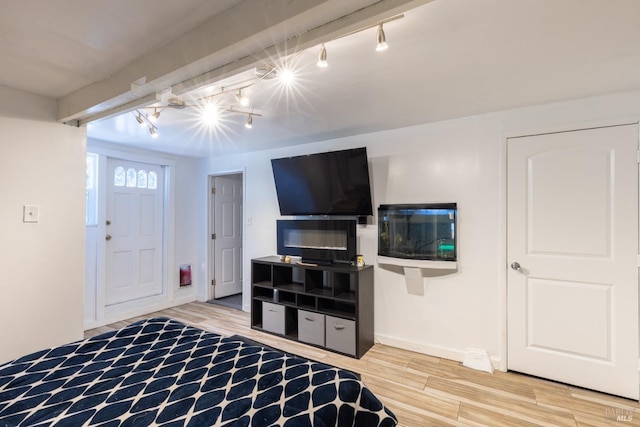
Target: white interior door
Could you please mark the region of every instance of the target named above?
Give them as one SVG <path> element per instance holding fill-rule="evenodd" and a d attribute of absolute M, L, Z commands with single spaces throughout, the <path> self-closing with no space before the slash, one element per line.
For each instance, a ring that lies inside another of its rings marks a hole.
<path fill-rule="evenodd" d="M 236 294 L 242 293 L 242 174 L 233 174 L 235 175 L 218 176 L 214 178 L 214 230 L 213 250 L 214 256 L 213 268 L 214 274 L 214 290 L 213 294 L 215 299 Z"/>
<path fill-rule="evenodd" d="M 508 139 L 508 326 L 508 369 L 635 399 L 639 398 L 638 359 L 638 173 L 637 153 L 638 125 L 627 125 Z"/>
<path fill-rule="evenodd" d="M 164 185 L 164 171 L 162 166 L 110 158 L 107 161 L 107 194 L 106 213 L 107 217 L 106 234 L 106 278 L 105 297 L 106 305 L 112 305 L 161 294 L 163 290 L 162 268 Z"/>

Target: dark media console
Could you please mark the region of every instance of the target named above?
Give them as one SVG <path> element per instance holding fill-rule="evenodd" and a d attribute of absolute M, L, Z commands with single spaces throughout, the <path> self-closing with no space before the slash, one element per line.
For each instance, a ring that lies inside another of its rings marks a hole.
<path fill-rule="evenodd" d="M 327 266 L 281 262 L 280 257 L 272 256 L 252 260 L 251 329 L 260 330 L 358 358 L 365 354 L 374 344 L 374 309 L 373 266 L 358 267 L 349 265 L 339 265 Z"/>

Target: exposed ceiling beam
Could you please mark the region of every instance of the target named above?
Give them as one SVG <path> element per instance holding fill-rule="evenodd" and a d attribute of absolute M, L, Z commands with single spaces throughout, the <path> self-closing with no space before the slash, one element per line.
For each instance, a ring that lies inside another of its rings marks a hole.
<path fill-rule="evenodd" d="M 84 124 L 96 119 L 113 115 L 148 104 L 156 94 L 170 88 L 174 94 L 180 94 L 201 86 L 249 69 L 262 62 L 308 48 L 323 41 L 327 41 L 390 16 L 404 12 L 433 0 L 361 0 L 357 1 L 331 0 L 273 0 L 261 2 L 246 0 L 206 22 L 200 26 L 132 63 L 106 80 L 92 84 L 58 100 L 58 119 L 63 122 L 77 122 Z"/>

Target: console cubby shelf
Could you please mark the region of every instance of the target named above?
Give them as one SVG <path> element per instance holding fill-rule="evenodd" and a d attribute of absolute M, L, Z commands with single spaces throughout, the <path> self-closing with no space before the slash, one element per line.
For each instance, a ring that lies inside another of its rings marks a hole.
<path fill-rule="evenodd" d="M 272 256 L 252 260 L 252 283 L 251 328 L 271 333 L 359 358 L 373 345 L 373 270 L 371 266 L 357 267 L 349 265 L 335 265 L 325 266 L 282 262 L 279 257 Z"/>

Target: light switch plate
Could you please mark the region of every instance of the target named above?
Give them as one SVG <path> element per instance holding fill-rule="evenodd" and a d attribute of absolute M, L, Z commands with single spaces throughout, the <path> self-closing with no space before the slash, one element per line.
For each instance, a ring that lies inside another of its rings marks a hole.
<path fill-rule="evenodd" d="M 24 205 L 23 208 L 23 222 L 26 223 L 35 223 L 39 222 L 39 206 L 33 205 Z"/>

